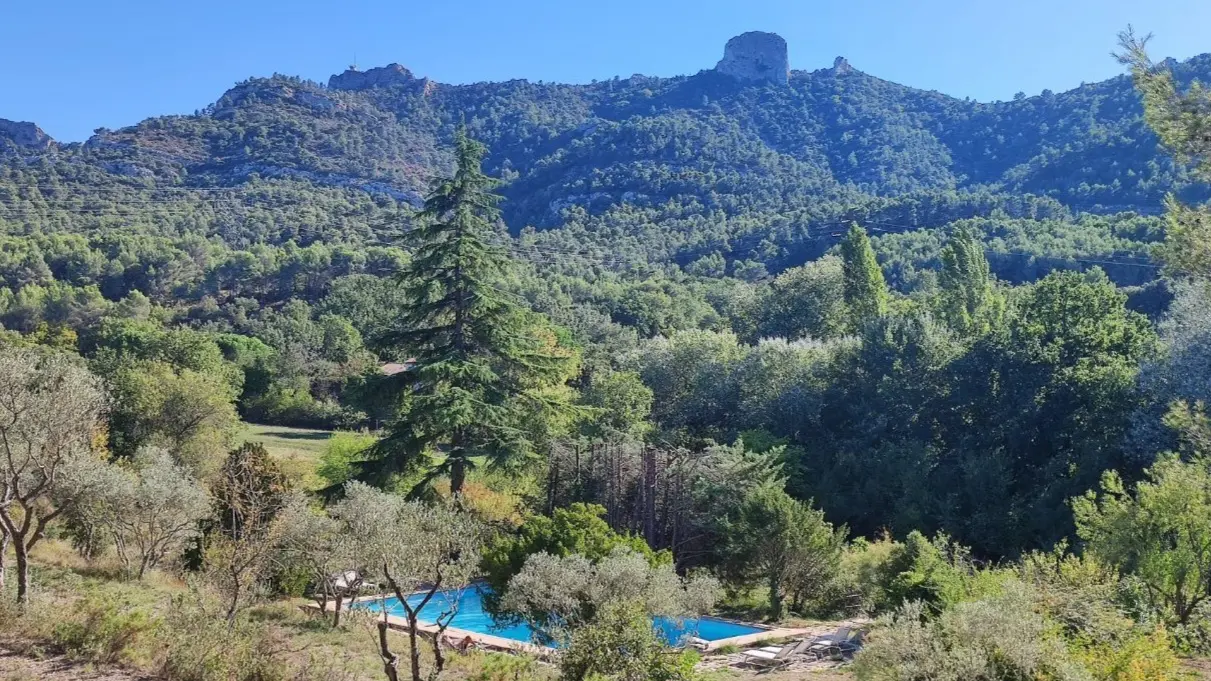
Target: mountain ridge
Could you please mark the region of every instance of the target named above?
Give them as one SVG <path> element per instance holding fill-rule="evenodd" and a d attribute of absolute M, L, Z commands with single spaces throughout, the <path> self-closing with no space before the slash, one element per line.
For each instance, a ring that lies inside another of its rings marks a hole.
<path fill-rule="evenodd" d="M 786 83 L 732 77 L 713 68 L 672 78 L 635 76 L 581 84 L 511 81 L 443 85 L 396 65 L 333 75 L 336 87 L 283 75 L 245 80 L 193 115 L 153 117 L 117 130 L 100 130 L 86 142 L 33 148 L 0 139 L 0 169 L 36 183 L 56 184 L 64 197 L 110 186 L 146 193 L 162 186 L 202 192 L 224 190 L 248 202 L 259 182 L 284 182 L 356 192 L 417 205 L 432 178 L 451 169 L 450 141 L 461 122 L 489 149 L 484 168 L 503 180 L 505 220 L 516 235 L 534 227 L 548 241 L 640 250 L 646 259 L 684 264 L 717 252 L 729 262 L 754 262 L 775 270 L 816 253 L 815 236 L 840 221 L 878 220 L 906 229 L 942 227 L 958 219 L 1004 215 L 1014 218 L 1069 218 L 1076 213 L 1157 213 L 1167 192 L 1194 199 L 1206 193 L 1163 153 L 1142 119 L 1138 98 L 1126 76 L 1005 102 L 976 102 L 890 82 L 860 71 L 839 56 L 829 68 L 790 71 Z M 1211 79 L 1211 53 L 1172 65 L 1181 80 Z M 14 205 L 20 211 L 44 210 L 35 195 Z M 73 213 L 61 222 L 90 224 Z"/>

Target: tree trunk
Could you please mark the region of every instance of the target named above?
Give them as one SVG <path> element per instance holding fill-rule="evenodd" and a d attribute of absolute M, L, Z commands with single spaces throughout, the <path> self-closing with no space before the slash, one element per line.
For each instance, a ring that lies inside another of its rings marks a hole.
<path fill-rule="evenodd" d="M 338 591 L 335 597 L 335 604 L 333 622 L 333 627 L 339 627 L 340 623 L 341 611 L 343 603 L 343 592 Z"/>
<path fill-rule="evenodd" d="M 450 483 L 451 495 L 456 497 L 461 494 L 465 481 L 466 472 L 465 461 L 460 457 L 454 458 L 451 464 L 450 473 Z"/>
<path fill-rule="evenodd" d="M 464 449 L 465 443 L 464 433 L 460 430 L 454 433 L 451 439 L 449 456 L 451 461 L 450 472 L 450 487 L 451 495 L 457 500 L 463 489 L 466 475 L 466 453 Z"/>
<path fill-rule="evenodd" d="M 769 590 L 770 612 L 770 619 L 776 621 L 782 618 L 783 604 L 783 596 L 781 588 L 781 575 L 776 572 L 770 574 Z"/>
<path fill-rule="evenodd" d="M 656 534 L 656 517 L 657 472 L 656 453 L 652 448 L 644 445 L 642 451 L 644 481 L 642 499 L 643 497 L 643 528 L 644 536 L 649 546 L 656 547 L 658 544 Z"/>
<path fill-rule="evenodd" d="M 441 645 L 445 635 L 445 627 L 440 625 L 432 640 L 434 659 L 434 668 L 429 677 L 431 680 L 436 678 L 443 671 L 445 663 L 445 657 L 441 649 Z"/>
<path fill-rule="evenodd" d="M 5 588 L 6 566 L 6 556 L 8 547 L 10 543 L 9 535 L 0 526 L 0 597 L 2 597 Z"/>
<path fill-rule="evenodd" d="M 377 623 L 379 637 L 380 653 L 384 666 L 384 672 L 387 677 L 388 681 L 398 681 L 398 666 L 399 660 L 398 656 L 390 651 L 387 635 L 388 627 L 387 622 L 381 621 Z"/>
<path fill-rule="evenodd" d="M 418 623 L 416 615 L 409 613 L 408 620 L 409 624 L 410 664 L 412 681 L 422 681 L 420 663 L 420 651 L 417 639 L 418 633 Z"/>
<path fill-rule="evenodd" d="M 29 586 L 28 573 L 28 558 L 24 542 L 21 537 L 15 537 L 16 541 L 13 542 L 15 553 L 17 573 L 17 601 L 23 607 L 27 606 L 29 601 L 28 586 Z"/>

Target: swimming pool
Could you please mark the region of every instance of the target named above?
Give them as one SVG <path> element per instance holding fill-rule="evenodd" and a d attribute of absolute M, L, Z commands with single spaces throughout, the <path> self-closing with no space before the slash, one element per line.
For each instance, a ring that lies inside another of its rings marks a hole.
<path fill-rule="evenodd" d="M 534 643 L 533 631 L 526 623 L 498 623 L 483 607 L 484 587 L 470 587 L 458 594 L 458 610 L 449 626 L 456 629 L 505 638 L 526 643 Z M 680 619 L 654 618 L 653 626 L 668 643 L 675 646 L 690 637 L 713 641 L 768 631 L 764 628 L 746 625 L 709 617 Z M 441 591 L 421 610 L 418 620 L 425 623 L 433 623 L 438 616 L 449 610 L 451 600 L 456 596 L 456 591 Z M 361 608 L 380 613 L 385 605 L 388 614 L 402 618 L 407 616 L 397 597 L 392 597 L 381 601 L 377 599 L 360 601 L 355 607 Z M 415 594 L 407 598 L 409 605 L 417 605 L 424 599 L 424 594 Z"/>

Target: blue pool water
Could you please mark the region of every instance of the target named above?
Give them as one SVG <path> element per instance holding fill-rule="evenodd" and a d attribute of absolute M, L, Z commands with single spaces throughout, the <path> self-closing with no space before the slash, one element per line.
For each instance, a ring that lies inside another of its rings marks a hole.
<path fill-rule="evenodd" d="M 458 610 L 449 626 L 461 630 L 491 635 L 523 642 L 534 642 L 533 631 L 527 624 L 498 623 L 483 607 L 483 587 L 473 587 L 463 590 L 458 597 Z M 654 618 L 654 627 L 668 643 L 676 645 L 688 637 L 695 637 L 710 641 L 756 633 L 765 629 L 707 617 L 682 619 Z M 433 598 L 420 612 L 419 621 L 431 623 L 444 612 L 449 611 L 450 600 L 457 594 L 453 590 L 436 593 Z M 360 602 L 357 607 L 381 613 L 384 605 L 389 614 L 403 618 L 407 615 L 397 598 L 392 597 L 382 602 L 377 600 Z M 409 605 L 417 605 L 424 599 L 422 594 L 407 597 Z"/>

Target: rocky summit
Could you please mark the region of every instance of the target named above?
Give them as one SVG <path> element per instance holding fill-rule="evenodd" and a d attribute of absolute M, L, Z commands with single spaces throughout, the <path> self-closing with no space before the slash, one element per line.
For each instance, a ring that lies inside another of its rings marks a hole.
<path fill-rule="evenodd" d="M 53 142 L 52 138 L 32 122 L 19 122 L 0 118 L 0 141 L 7 140 L 20 147 L 35 148 L 48 148 Z"/>
<path fill-rule="evenodd" d="M 386 66 L 373 68 L 366 71 L 360 71 L 355 68 L 350 68 L 342 73 L 331 76 L 328 84 L 330 88 L 341 90 L 362 90 L 380 87 L 388 87 L 413 81 L 414 77 L 410 70 L 397 63 L 393 63 Z"/>
<path fill-rule="evenodd" d="M 716 71 L 733 77 L 741 81 L 758 82 L 768 82 L 781 85 L 788 84 L 790 70 L 787 44 L 785 40 L 777 34 L 764 32 L 747 32 L 731 39 L 726 43 L 724 57 L 716 66 Z"/>

